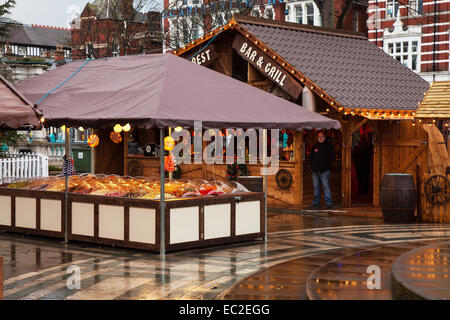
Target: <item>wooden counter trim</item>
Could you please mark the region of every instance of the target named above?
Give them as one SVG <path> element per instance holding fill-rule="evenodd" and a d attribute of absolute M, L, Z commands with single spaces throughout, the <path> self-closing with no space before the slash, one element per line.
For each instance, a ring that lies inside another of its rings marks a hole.
<path fill-rule="evenodd" d="M 78 235 L 70 235 L 69 240 L 92 243 L 111 246 L 116 247 L 122 247 L 136 249 L 148 250 L 152 251 L 159 252 L 159 245 L 148 244 L 121 240 L 117 240 L 102 238 L 98 238 L 86 236 Z"/>
<path fill-rule="evenodd" d="M 249 234 L 232 237 L 226 237 L 207 240 L 199 241 L 195 241 L 176 244 L 170 245 L 170 244 L 166 246 L 166 252 L 171 252 L 181 250 L 190 249 L 194 249 L 209 246 L 213 246 L 217 245 L 234 243 L 263 238 L 264 234 L 262 233 L 255 233 L 253 234 Z"/>

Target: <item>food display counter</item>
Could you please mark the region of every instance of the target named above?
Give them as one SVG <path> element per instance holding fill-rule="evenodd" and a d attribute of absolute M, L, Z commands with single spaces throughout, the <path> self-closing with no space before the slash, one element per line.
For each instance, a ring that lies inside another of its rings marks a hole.
<path fill-rule="evenodd" d="M 107 245 L 142 249 L 159 252 L 160 248 L 161 217 L 159 196 L 160 182 L 153 178 L 94 175 L 88 174 L 83 176 L 73 176 L 69 178 L 67 198 L 67 223 L 68 239 Z M 164 223 L 165 252 L 211 245 L 236 242 L 264 237 L 264 193 L 250 192 L 238 183 L 230 182 L 195 180 L 176 180 L 166 183 Z M 16 182 L 0 186 L 0 229 L 13 232 L 61 238 L 65 238 L 65 180 L 62 176 L 50 178 Z"/>

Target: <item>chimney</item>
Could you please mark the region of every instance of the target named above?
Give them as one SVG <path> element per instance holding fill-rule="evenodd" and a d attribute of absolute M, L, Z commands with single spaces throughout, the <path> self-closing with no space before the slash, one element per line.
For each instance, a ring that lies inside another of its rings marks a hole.
<path fill-rule="evenodd" d="M 60 66 L 64 64 L 65 60 L 65 54 L 64 50 L 62 46 L 57 46 L 54 55 L 54 60 L 56 64 L 57 62 L 57 66 Z"/>

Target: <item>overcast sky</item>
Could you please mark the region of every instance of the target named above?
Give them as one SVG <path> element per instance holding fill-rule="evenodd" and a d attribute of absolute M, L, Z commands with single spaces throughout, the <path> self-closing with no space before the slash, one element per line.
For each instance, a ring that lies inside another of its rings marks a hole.
<path fill-rule="evenodd" d="M 28 24 L 35 24 L 62 27 L 70 27 L 69 23 L 77 13 L 80 13 L 88 2 L 92 2 L 94 0 L 20 0 L 16 0 L 16 7 L 12 10 L 12 14 L 10 17 L 15 20 Z"/>

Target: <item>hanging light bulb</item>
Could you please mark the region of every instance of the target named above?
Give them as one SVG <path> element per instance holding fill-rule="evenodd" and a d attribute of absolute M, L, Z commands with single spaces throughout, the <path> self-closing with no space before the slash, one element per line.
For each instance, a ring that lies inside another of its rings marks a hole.
<path fill-rule="evenodd" d="M 114 127 L 114 132 L 118 133 L 122 132 L 123 128 L 120 124 L 116 124 Z"/>
<path fill-rule="evenodd" d="M 79 131 L 84 132 L 84 129 L 81 125 L 78 129 Z"/>
<path fill-rule="evenodd" d="M 175 132 L 180 132 L 184 129 L 180 126 L 176 127 L 174 129 Z"/>
<path fill-rule="evenodd" d="M 40 122 L 43 123 L 45 122 L 45 119 L 43 115 L 40 119 Z"/>
<path fill-rule="evenodd" d="M 124 128 L 122 128 L 124 132 L 129 132 L 131 130 L 131 126 L 128 122 L 125 126 L 122 127 Z"/>

